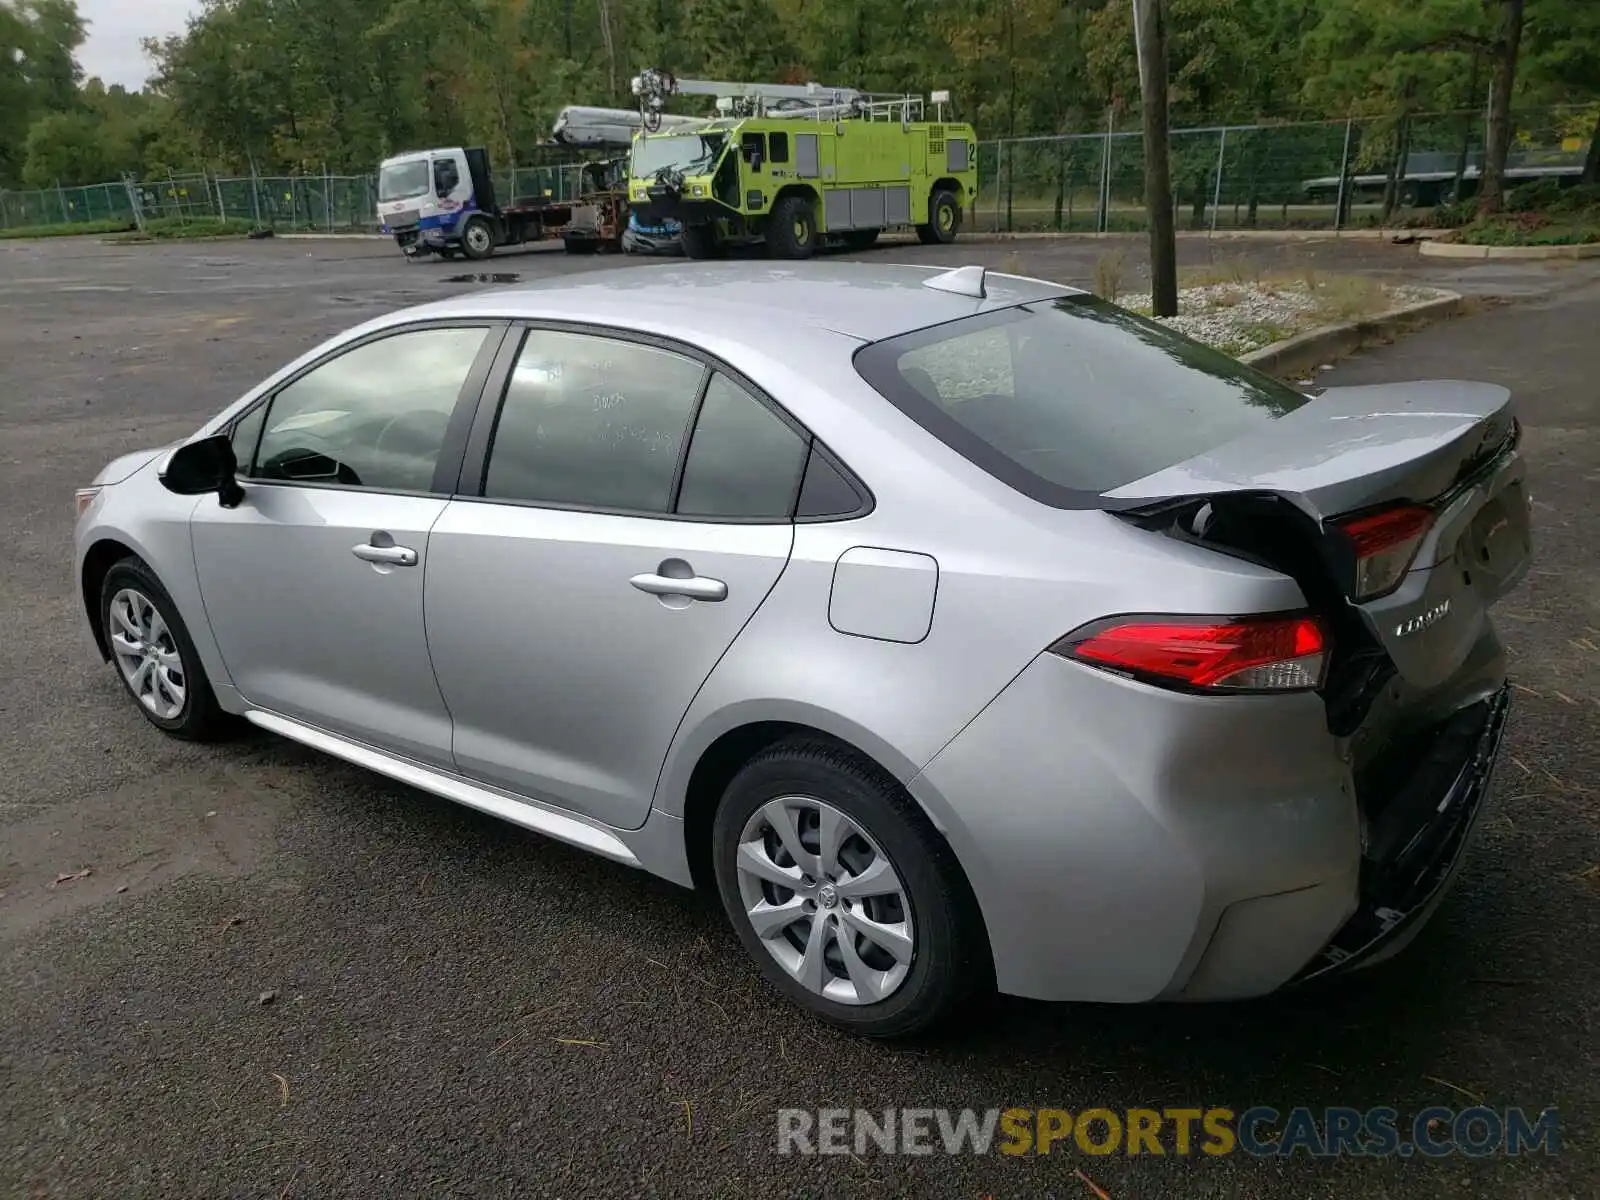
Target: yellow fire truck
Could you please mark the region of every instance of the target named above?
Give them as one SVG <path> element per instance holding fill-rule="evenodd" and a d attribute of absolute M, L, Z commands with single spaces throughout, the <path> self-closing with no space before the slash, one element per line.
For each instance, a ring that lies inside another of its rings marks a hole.
<path fill-rule="evenodd" d="M 936 109 L 935 120 L 925 120 L 922 96 L 872 94 L 811 84 L 761 84 L 682 79 L 653 68 L 634 78 L 631 89 L 639 101 L 642 129 L 633 139 L 628 199 L 643 223 L 679 222 L 685 254 L 693 258 L 711 257 L 728 245 L 763 242 L 781 258 L 808 258 L 823 242 L 841 242 L 854 250 L 870 246 L 884 229 L 913 228 L 924 243 L 952 242 L 977 191 L 974 132 L 970 125 L 942 119 L 949 93 L 935 92 L 927 99 Z M 665 114 L 666 100 L 675 95 L 714 96 L 716 116 L 695 119 Z"/>

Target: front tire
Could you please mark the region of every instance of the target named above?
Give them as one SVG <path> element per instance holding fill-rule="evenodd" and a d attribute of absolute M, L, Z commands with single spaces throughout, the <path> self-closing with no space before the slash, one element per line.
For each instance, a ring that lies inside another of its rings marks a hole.
<path fill-rule="evenodd" d="M 115 563 L 103 578 L 100 594 L 100 621 L 120 679 L 145 718 L 168 735 L 187 740 L 216 740 L 229 732 L 229 719 L 219 706 L 191 638 L 169 593 L 142 559 L 132 556 Z"/>
<path fill-rule="evenodd" d="M 790 1000 L 832 1025 L 868 1037 L 899 1037 L 927 1029 L 951 1013 L 988 974 L 987 956 L 975 904 L 951 851 L 901 788 L 876 766 L 826 742 L 798 739 L 780 743 L 752 760 L 730 782 L 713 823 L 713 858 L 719 893 L 736 932 L 769 981 Z"/>
<path fill-rule="evenodd" d="M 462 231 L 461 238 L 462 249 L 467 258 L 476 261 L 485 260 L 493 254 L 495 246 L 493 232 L 487 219 L 480 216 L 474 216 L 468 220 Z"/>
<path fill-rule="evenodd" d="M 711 225 L 684 225 L 681 230 L 681 243 L 686 257 L 699 260 L 715 258 L 718 248 L 717 237 L 715 227 Z"/>
<path fill-rule="evenodd" d="M 782 199 L 775 205 L 767 222 L 766 241 L 773 253 L 782 258 L 800 260 L 810 258 L 816 247 L 817 235 L 814 205 L 808 197 L 792 194 Z"/>
<path fill-rule="evenodd" d="M 959 232 L 961 221 L 961 210 L 955 194 L 947 189 L 933 191 L 930 201 L 928 223 L 917 227 L 918 240 L 924 244 L 949 244 L 955 240 Z"/>

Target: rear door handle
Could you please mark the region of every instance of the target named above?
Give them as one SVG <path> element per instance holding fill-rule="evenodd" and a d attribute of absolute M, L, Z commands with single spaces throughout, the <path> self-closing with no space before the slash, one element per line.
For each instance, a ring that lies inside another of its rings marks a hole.
<path fill-rule="evenodd" d="M 675 578 L 653 573 L 643 573 L 630 578 L 631 585 L 640 591 L 660 596 L 682 596 L 701 601 L 716 602 L 727 599 L 728 589 L 726 583 L 720 580 L 702 577 Z"/>
<path fill-rule="evenodd" d="M 363 542 L 353 547 L 352 552 L 355 556 L 370 563 L 397 566 L 415 566 L 418 561 L 417 552 L 411 548 L 400 546 L 381 546 Z"/>

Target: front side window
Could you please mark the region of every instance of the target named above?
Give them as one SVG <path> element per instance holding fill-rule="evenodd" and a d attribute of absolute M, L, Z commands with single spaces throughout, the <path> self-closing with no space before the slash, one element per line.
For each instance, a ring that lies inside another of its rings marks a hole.
<path fill-rule="evenodd" d="M 1307 402 L 1303 394 L 1211 348 L 1092 296 L 1076 295 L 962 319 L 867 346 L 856 354 L 856 368 L 871 386 L 923 426 L 987 471 L 1046 503 L 1074 506 L 1254 431 Z"/>
<path fill-rule="evenodd" d="M 668 350 L 602 336 L 545 330 L 529 330 L 509 380 L 487 460 L 483 494 L 488 498 L 597 509 L 652 513 L 669 513 L 680 452 L 706 372 L 699 363 Z"/>
<path fill-rule="evenodd" d="M 729 379 L 717 373 L 709 382 L 689 448 L 676 511 L 681 515 L 707 518 L 760 519 L 785 519 L 792 515 L 809 442 L 775 413 Z"/>
<path fill-rule="evenodd" d="M 250 476 L 261 480 L 332 484 L 390 491 L 429 492 L 452 412 L 486 336 L 486 327 L 452 327 L 408 331 L 362 344 L 318 366 L 278 391 L 268 405 Z M 237 444 L 239 433 L 251 424 L 248 416 L 236 429 L 235 439 L 243 473 L 247 460 Z"/>
<path fill-rule="evenodd" d="M 434 161 L 434 168 L 435 188 L 437 193 L 442 196 L 446 195 L 460 183 L 460 176 L 455 162 L 450 159 L 440 159 Z"/>

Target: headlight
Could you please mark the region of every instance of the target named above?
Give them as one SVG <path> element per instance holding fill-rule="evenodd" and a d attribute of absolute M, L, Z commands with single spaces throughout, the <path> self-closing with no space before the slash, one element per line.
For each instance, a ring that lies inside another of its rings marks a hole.
<path fill-rule="evenodd" d="M 88 487 L 75 490 L 76 517 L 81 519 L 91 506 L 102 490 L 100 487 Z"/>
<path fill-rule="evenodd" d="M 706 189 L 705 185 L 697 184 L 691 187 L 690 192 L 692 196 L 701 197 L 706 196 Z"/>

